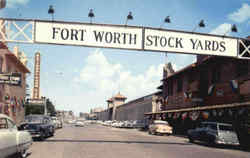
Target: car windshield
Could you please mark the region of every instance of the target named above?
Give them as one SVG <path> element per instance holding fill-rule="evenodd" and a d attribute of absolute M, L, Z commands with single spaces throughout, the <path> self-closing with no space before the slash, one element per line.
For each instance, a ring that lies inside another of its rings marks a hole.
<path fill-rule="evenodd" d="M 38 123 L 42 123 L 43 121 L 43 117 L 39 116 L 28 116 L 26 117 L 25 118 L 25 122 L 31 122 Z"/>
<path fill-rule="evenodd" d="M 219 129 L 223 131 L 234 131 L 233 127 L 228 125 L 219 125 Z"/>

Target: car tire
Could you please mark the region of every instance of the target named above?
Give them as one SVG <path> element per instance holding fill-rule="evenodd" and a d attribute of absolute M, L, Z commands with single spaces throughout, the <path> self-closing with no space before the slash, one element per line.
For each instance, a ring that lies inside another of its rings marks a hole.
<path fill-rule="evenodd" d="M 190 137 L 192 136 L 188 136 L 189 142 L 192 143 L 195 141 Z"/>
<path fill-rule="evenodd" d="M 40 136 L 39 139 L 41 141 L 43 141 L 45 138 L 45 132 L 42 131 Z"/>
<path fill-rule="evenodd" d="M 150 130 L 148 130 L 148 134 L 151 135 L 152 134 Z"/>
<path fill-rule="evenodd" d="M 17 157 L 19 158 L 26 158 L 28 155 L 28 153 L 26 149 L 25 149 L 21 151 L 17 154 Z"/>

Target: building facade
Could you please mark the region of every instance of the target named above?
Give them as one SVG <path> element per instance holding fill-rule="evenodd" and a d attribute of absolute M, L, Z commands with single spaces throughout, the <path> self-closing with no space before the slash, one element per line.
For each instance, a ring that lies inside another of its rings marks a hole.
<path fill-rule="evenodd" d="M 155 93 L 145 96 L 136 99 L 125 103 L 126 97 L 125 97 L 119 93 L 118 94 L 111 98 L 107 100 L 107 109 L 102 110 L 102 111 L 97 113 L 97 119 L 102 120 L 116 120 L 120 121 L 131 120 L 145 120 L 145 115 L 143 114 L 148 113 L 153 111 L 151 110 L 156 110 L 153 112 L 159 111 L 161 106 L 158 101 L 158 93 Z"/>
<path fill-rule="evenodd" d="M 0 90 L 0 113 L 3 113 L 11 117 L 15 122 L 18 126 L 24 119 L 25 112 L 24 105 L 24 104 L 26 96 L 26 74 L 31 72 L 27 69 L 26 65 L 27 63 L 27 57 L 26 59 L 22 52 L 21 54 L 16 46 L 14 49 L 14 53 L 11 52 L 4 43 L 0 43 L 0 75 L 2 76 L 9 75 L 13 76 L 13 75 L 17 74 L 20 78 L 21 79 L 18 85 L 3 83 L 2 82 L 2 78 L 1 76 Z"/>
<path fill-rule="evenodd" d="M 173 127 L 175 133 L 182 134 L 186 134 L 187 130 L 193 128 L 203 121 L 211 121 L 231 123 L 237 131 L 241 144 L 250 144 L 244 141 L 250 139 L 250 60 L 215 56 L 205 56 L 197 55 L 197 61 L 194 63 L 178 71 L 163 77 L 162 84 L 159 88 L 163 91 L 161 96 L 163 105 L 160 112 L 147 113 L 148 119 L 158 119 L 167 120 Z"/>

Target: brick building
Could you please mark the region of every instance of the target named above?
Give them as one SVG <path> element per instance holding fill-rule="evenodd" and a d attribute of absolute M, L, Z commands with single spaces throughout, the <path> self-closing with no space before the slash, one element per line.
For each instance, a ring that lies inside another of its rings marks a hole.
<path fill-rule="evenodd" d="M 11 74 L 19 74 L 21 77 L 21 81 L 19 85 L 17 85 L 2 83 L 0 85 L 0 113 L 3 113 L 8 115 L 15 121 L 18 126 L 22 120 L 23 121 L 25 113 L 24 106 L 25 99 L 26 95 L 26 74 L 30 72 L 25 65 L 27 63 L 27 59 L 23 56 L 22 57 L 23 53 L 20 53 L 17 47 L 14 48 L 14 53 L 11 52 L 4 43 L 0 42 L 0 74 L 2 75 Z"/>
<path fill-rule="evenodd" d="M 170 74 L 165 75 L 162 81 L 163 84 L 159 87 L 162 91 L 162 104 L 160 112 L 147 113 L 146 115 L 151 119 L 160 119 L 167 120 L 174 128 L 174 132 L 177 133 L 185 134 L 188 129 L 193 128 L 201 121 L 214 121 L 232 123 L 237 132 L 240 140 L 244 145 L 245 144 L 244 140 L 249 140 L 250 136 L 250 60 L 246 59 L 239 59 L 226 57 L 197 55 L 197 61 L 182 69 L 169 75 Z M 250 46 L 250 40 L 248 44 Z"/>

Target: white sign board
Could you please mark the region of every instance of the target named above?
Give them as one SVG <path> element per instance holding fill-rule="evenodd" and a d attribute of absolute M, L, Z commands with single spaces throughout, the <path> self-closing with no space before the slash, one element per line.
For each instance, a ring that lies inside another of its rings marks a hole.
<path fill-rule="evenodd" d="M 41 99 L 29 99 L 28 103 L 31 104 L 43 104 L 41 105 L 45 104 L 45 100 Z"/>
<path fill-rule="evenodd" d="M 210 55 L 227 56 L 236 57 L 238 49 L 237 44 L 237 39 L 231 38 L 222 37 L 210 35 L 203 35 L 195 33 L 193 35 L 192 33 L 180 32 L 169 31 L 163 30 L 149 29 L 145 28 L 144 50 L 158 51 L 171 52 L 183 53 L 198 54 Z"/>
<path fill-rule="evenodd" d="M 137 50 L 142 48 L 142 28 L 134 27 L 127 27 L 115 26 L 84 24 L 67 23 L 51 22 L 46 22 L 36 21 L 35 26 L 35 42 L 42 43 L 56 44 L 73 45 L 89 46 L 98 47 L 116 48 L 127 49 L 133 49 Z"/>
<path fill-rule="evenodd" d="M 148 51 L 157 51 L 177 53 L 197 54 L 206 55 L 228 56 L 233 57 L 237 57 L 238 49 L 238 40 L 234 38 L 219 36 L 178 31 L 164 30 L 142 27 L 136 27 L 116 25 L 89 24 L 62 22 L 35 21 L 34 38 L 35 43 L 55 44 L 70 45 L 87 46 L 94 47 L 113 48 L 137 50 Z"/>

